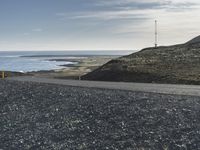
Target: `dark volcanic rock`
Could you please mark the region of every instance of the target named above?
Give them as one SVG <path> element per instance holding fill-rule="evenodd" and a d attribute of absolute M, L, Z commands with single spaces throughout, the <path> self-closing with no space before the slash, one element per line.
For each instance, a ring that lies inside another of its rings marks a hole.
<path fill-rule="evenodd" d="M 189 44 L 200 43 L 200 36 L 198 36 L 188 42 L 186 43 Z"/>
<path fill-rule="evenodd" d="M 200 97 L 182 96 L 168 95 L 148 93 L 123 91 L 117 90 L 109 90 L 71 87 L 55 85 L 6 81 L 0 81 L 0 149 L 7 150 L 39 149 L 74 150 L 113 150 L 156 149 L 185 150 L 183 149 L 196 150 L 200 149 L 200 120 L 199 116 L 200 110 Z"/>
<path fill-rule="evenodd" d="M 82 77 L 82 79 L 91 80 L 117 81 L 145 82 L 168 83 L 194 84 L 200 84 L 200 36 L 184 44 L 179 45 L 162 47 L 154 48 L 148 48 L 144 49 L 139 52 L 113 60 L 104 65 L 96 70 Z"/>

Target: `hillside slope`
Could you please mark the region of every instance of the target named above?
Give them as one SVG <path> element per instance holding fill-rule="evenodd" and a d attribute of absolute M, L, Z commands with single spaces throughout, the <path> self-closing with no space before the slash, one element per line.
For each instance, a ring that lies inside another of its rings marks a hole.
<path fill-rule="evenodd" d="M 127 56 L 122 57 L 111 61 L 92 72 L 84 76 L 83 75 L 83 79 L 88 80 L 113 81 L 142 82 L 169 83 L 192 84 L 200 84 L 200 36 L 195 38 L 184 44 L 169 46 L 153 48 L 147 48 L 140 51 Z"/>

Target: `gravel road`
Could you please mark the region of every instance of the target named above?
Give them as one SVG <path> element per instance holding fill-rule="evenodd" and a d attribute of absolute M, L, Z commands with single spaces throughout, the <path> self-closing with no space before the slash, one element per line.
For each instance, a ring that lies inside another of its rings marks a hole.
<path fill-rule="evenodd" d="M 186 95 L 196 96 L 200 96 L 200 86 L 198 85 L 187 85 L 167 84 L 162 84 L 144 83 L 140 83 L 120 82 L 112 82 L 92 81 L 88 81 L 80 80 L 82 81 L 74 80 L 66 80 L 58 79 L 44 78 L 29 76 L 22 76 L 20 77 L 16 77 L 8 78 L 8 80 L 17 81 L 28 81 L 40 83 L 48 83 L 55 84 L 72 86 L 81 87 L 99 88 L 108 89 L 112 89 L 125 90 L 132 91 L 149 92 L 167 94 Z"/>
<path fill-rule="evenodd" d="M 56 150 L 132 150 L 137 149 L 146 150 L 150 149 L 189 150 L 196 150 L 200 149 L 200 96 L 190 96 L 163 94 L 117 90 L 80 87 L 72 87 L 68 86 L 42 83 L 11 81 L 0 80 L 0 150 L 7 150 L 39 149 Z"/>

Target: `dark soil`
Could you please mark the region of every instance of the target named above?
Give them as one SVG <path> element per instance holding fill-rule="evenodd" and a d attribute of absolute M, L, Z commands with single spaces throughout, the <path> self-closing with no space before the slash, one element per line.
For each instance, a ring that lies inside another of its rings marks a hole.
<path fill-rule="evenodd" d="M 0 80 L 0 149 L 7 150 L 39 149 L 76 150 L 120 150 L 149 149 L 192 150 L 196 150 L 200 149 L 200 97 L 170 95 L 114 90 L 109 90 L 61 86 L 57 85 L 43 84 L 23 82 L 7 81 Z"/>

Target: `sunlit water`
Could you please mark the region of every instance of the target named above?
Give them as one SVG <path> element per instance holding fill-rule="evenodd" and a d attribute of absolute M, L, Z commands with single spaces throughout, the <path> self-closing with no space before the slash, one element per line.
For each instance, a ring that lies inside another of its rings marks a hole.
<path fill-rule="evenodd" d="M 27 72 L 45 70 L 49 70 L 60 69 L 64 68 L 62 65 L 70 64 L 74 64 L 74 62 L 60 61 L 59 62 L 55 61 L 49 61 L 49 59 L 62 58 L 73 58 L 74 59 L 82 57 L 88 57 L 96 55 L 106 55 L 110 56 L 112 55 L 116 55 L 120 56 L 129 54 L 134 51 L 35 51 L 15 52 L 10 52 L 0 51 L 0 70 L 11 71 L 23 72 Z M 33 57 L 21 57 L 23 56 L 35 56 Z"/>

